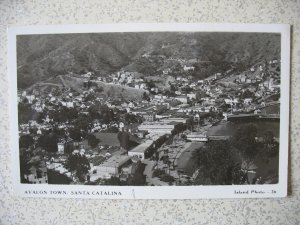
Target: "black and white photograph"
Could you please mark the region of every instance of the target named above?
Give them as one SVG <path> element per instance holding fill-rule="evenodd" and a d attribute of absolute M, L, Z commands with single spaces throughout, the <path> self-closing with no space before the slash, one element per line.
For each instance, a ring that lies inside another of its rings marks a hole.
<path fill-rule="evenodd" d="M 164 192 L 172 192 L 174 187 L 190 188 L 194 199 L 206 197 L 201 190 L 206 187 L 230 190 L 228 197 L 269 197 L 286 194 L 286 190 L 277 191 L 276 187 L 286 188 L 289 98 L 288 50 L 283 48 L 283 35 L 290 36 L 280 30 L 271 32 L 266 29 L 242 29 L 212 29 L 180 29 L 164 29 L 154 25 L 149 29 L 117 29 L 99 29 L 95 32 L 79 30 L 51 32 L 46 27 L 43 32 L 17 33 L 13 42 L 15 53 L 14 72 L 15 92 L 13 102 L 17 116 L 15 136 L 16 181 L 31 193 L 38 189 L 40 194 L 44 187 L 65 190 L 70 186 L 81 188 L 75 195 L 95 195 L 90 190 L 109 190 L 104 195 L 122 195 L 119 191 L 110 191 L 108 187 L 135 190 L 143 191 L 142 187 L 163 188 Z M 184 198 L 187 193 L 183 190 L 180 198 Z M 151 193 L 145 188 L 145 193 L 151 198 Z M 214 197 L 212 192 L 207 197 Z"/>

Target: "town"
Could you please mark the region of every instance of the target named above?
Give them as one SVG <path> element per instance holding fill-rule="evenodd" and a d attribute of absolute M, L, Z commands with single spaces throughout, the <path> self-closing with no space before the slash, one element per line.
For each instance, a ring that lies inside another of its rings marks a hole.
<path fill-rule="evenodd" d="M 86 71 L 81 74 L 70 72 L 33 85 L 29 88 L 18 90 L 20 166 L 21 183 L 46 184 L 125 185 L 144 185 L 153 186 L 176 185 L 247 184 L 272 183 L 278 179 L 277 163 L 279 146 L 280 60 L 274 59 L 269 61 L 264 60 L 241 71 L 233 67 L 229 70 L 217 72 L 204 79 L 198 79 L 192 74 L 197 70 L 192 63 L 181 62 L 181 67 L 176 69 L 165 68 L 152 76 L 140 73 L 121 70 L 110 74 L 104 74 Z M 264 170 L 263 162 L 255 160 L 262 157 L 262 152 L 251 152 L 250 147 L 245 150 L 241 150 L 248 143 L 254 144 L 259 149 L 264 149 L 269 155 L 267 166 L 274 165 L 270 175 Z M 214 152 L 216 145 L 221 150 L 210 158 L 209 152 Z M 236 154 L 231 151 L 223 157 L 220 153 L 230 151 L 227 149 L 235 149 Z M 231 161 L 224 168 L 222 159 Z"/>

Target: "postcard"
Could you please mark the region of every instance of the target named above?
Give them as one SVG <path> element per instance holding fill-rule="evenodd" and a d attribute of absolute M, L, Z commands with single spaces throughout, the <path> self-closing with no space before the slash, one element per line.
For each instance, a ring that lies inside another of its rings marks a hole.
<path fill-rule="evenodd" d="M 289 104 L 290 26 L 282 24 L 142 24 L 133 24 L 14 26 L 8 28 L 9 86 L 11 151 L 13 156 L 12 171 L 16 195 L 26 197 L 119 199 L 187 199 L 222 198 L 262 198 L 285 197 L 287 193 L 289 122 Z"/>

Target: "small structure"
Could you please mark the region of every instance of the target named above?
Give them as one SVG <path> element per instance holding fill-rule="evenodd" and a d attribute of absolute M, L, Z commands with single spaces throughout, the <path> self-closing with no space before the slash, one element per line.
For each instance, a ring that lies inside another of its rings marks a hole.
<path fill-rule="evenodd" d="M 187 140 L 198 142 L 207 142 L 208 140 L 208 138 L 206 134 L 200 133 L 189 133 L 191 134 L 187 134 Z"/>

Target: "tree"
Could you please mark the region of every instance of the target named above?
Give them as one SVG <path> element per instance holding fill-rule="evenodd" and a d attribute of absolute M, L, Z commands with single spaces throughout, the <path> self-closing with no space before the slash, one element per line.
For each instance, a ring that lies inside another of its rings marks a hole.
<path fill-rule="evenodd" d="M 72 180 L 70 178 L 63 174 L 60 174 L 59 172 L 49 169 L 47 171 L 48 179 L 48 183 L 51 184 L 70 184 Z"/>
<path fill-rule="evenodd" d="M 266 131 L 263 135 L 263 151 L 269 154 L 269 156 L 270 156 L 278 154 L 279 150 L 279 145 L 275 140 L 275 138 L 273 132 L 269 131 Z"/>
<path fill-rule="evenodd" d="M 119 178 L 117 177 L 112 176 L 110 179 L 105 180 L 104 185 L 119 186 L 122 184 Z"/>
<path fill-rule="evenodd" d="M 74 128 L 78 129 L 82 132 L 83 132 L 87 133 L 90 127 L 90 125 L 92 121 L 93 120 L 89 117 L 84 115 L 80 115 L 76 120 L 74 124 L 75 124 L 75 127 Z"/>
<path fill-rule="evenodd" d="M 143 92 L 143 94 L 142 99 L 148 101 L 150 101 L 150 98 L 146 92 Z"/>
<path fill-rule="evenodd" d="M 72 121 L 78 117 L 78 113 L 76 109 L 74 108 L 69 108 L 62 106 L 57 110 L 53 111 L 50 111 L 49 116 L 56 122 L 61 123 L 69 121 Z"/>
<path fill-rule="evenodd" d="M 43 112 L 39 112 L 41 113 L 37 113 L 37 118 L 36 119 L 37 123 L 41 124 L 41 122 L 42 124 L 45 119 L 45 113 Z"/>
<path fill-rule="evenodd" d="M 95 94 L 90 93 L 85 97 L 84 101 L 86 102 L 90 102 L 95 100 L 96 98 Z"/>
<path fill-rule="evenodd" d="M 152 80 L 148 81 L 146 81 L 146 85 L 147 85 L 149 92 L 152 88 L 156 87 L 156 85 L 154 81 Z"/>
<path fill-rule="evenodd" d="M 105 123 L 109 123 L 114 120 L 114 113 L 112 109 L 108 108 L 108 106 L 106 105 L 101 105 L 99 111 L 99 115 L 101 120 Z"/>
<path fill-rule="evenodd" d="M 73 177 L 74 173 L 76 177 L 79 178 L 80 181 L 85 181 L 85 177 L 84 177 L 88 172 L 90 169 L 90 165 L 88 160 L 85 155 L 82 155 L 78 153 L 74 153 L 76 154 L 70 154 L 67 159 L 65 163 L 65 168 L 69 170 L 71 173 Z"/>
<path fill-rule="evenodd" d="M 252 92 L 248 89 L 246 89 L 242 94 L 242 98 L 253 98 L 254 97 L 254 93 Z"/>
<path fill-rule="evenodd" d="M 36 111 L 31 108 L 30 104 L 24 103 L 19 103 L 18 106 L 18 116 L 19 122 L 20 124 L 24 123 L 28 123 L 28 121 L 32 119 L 32 117 L 33 119 L 36 113 Z M 26 101 L 28 100 L 25 97 Z"/>
<path fill-rule="evenodd" d="M 123 132 L 119 132 L 117 137 L 118 137 L 119 142 L 121 147 L 127 151 L 129 150 L 129 136 L 128 132 L 122 131 Z"/>
<path fill-rule="evenodd" d="M 134 173 L 128 181 L 128 184 L 131 185 L 137 186 L 141 186 L 145 185 L 146 181 L 146 176 L 142 173 L 144 173 L 145 166 L 146 165 L 140 162 L 142 161 L 139 161 L 135 163 L 134 167 L 136 168 Z"/>
<path fill-rule="evenodd" d="M 195 118 L 191 117 L 187 120 L 186 124 L 187 123 L 186 127 L 191 131 L 193 131 L 194 127 L 194 119 Z"/>
<path fill-rule="evenodd" d="M 269 131 L 265 131 L 267 132 L 264 132 L 263 139 L 264 139 L 264 143 L 268 145 L 271 144 L 275 143 L 274 142 L 274 136 L 273 132 Z"/>
<path fill-rule="evenodd" d="M 99 92 L 100 93 L 104 91 L 103 87 L 102 86 L 98 86 L 97 88 L 96 86 L 95 92 Z"/>
<path fill-rule="evenodd" d="M 233 155 L 233 150 L 230 146 L 229 141 L 215 141 L 208 143 L 203 147 L 194 152 L 194 156 L 196 159 L 197 166 L 200 168 L 199 172 L 200 176 L 196 178 L 196 184 L 202 184 L 223 185 L 228 185 L 240 182 L 239 181 L 239 177 L 235 175 L 240 171 L 240 162 L 235 162 Z"/>
<path fill-rule="evenodd" d="M 29 183 L 28 180 L 25 179 L 24 175 L 28 175 L 30 172 L 30 170 L 31 164 L 29 163 L 30 159 L 29 155 L 28 155 L 24 149 L 20 149 L 20 153 L 19 157 L 20 163 L 20 177 L 21 183 Z"/>
<path fill-rule="evenodd" d="M 58 140 L 57 135 L 50 133 L 51 134 L 46 134 L 41 136 L 38 141 L 38 145 L 45 149 L 47 152 L 51 152 L 52 153 L 57 152 L 58 148 L 57 146 Z"/>
<path fill-rule="evenodd" d="M 172 84 L 170 86 L 170 90 L 171 92 L 175 92 L 176 91 L 176 87 Z"/>
<path fill-rule="evenodd" d="M 80 131 L 81 130 L 77 128 L 73 128 L 69 130 L 69 134 L 70 138 L 74 139 L 73 140 L 78 142 L 82 140 L 82 136 L 85 135 Z"/>
<path fill-rule="evenodd" d="M 32 136 L 28 135 L 24 135 L 20 137 L 19 140 L 19 146 L 20 148 L 24 148 L 26 149 L 30 147 L 30 146 L 34 144 L 34 140 L 33 140 Z"/>
<path fill-rule="evenodd" d="M 132 114 L 126 113 L 124 117 L 124 123 L 126 124 L 137 123 L 142 122 L 142 118 L 139 116 Z"/>
<path fill-rule="evenodd" d="M 88 143 L 92 148 L 95 148 L 98 144 L 100 141 L 101 140 L 97 139 L 95 135 L 91 134 L 90 133 L 87 137 Z"/>
<path fill-rule="evenodd" d="M 247 124 L 239 127 L 234 135 L 232 139 L 232 142 L 233 146 L 237 148 L 241 153 L 244 159 L 250 161 L 254 159 L 258 152 L 258 147 L 256 139 L 257 137 L 257 127 L 253 124 Z"/>

